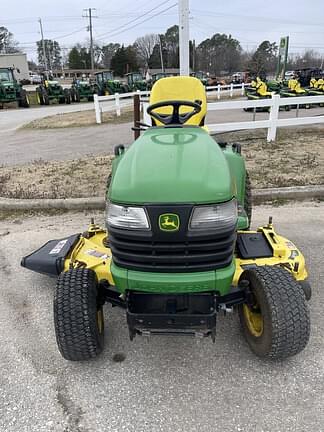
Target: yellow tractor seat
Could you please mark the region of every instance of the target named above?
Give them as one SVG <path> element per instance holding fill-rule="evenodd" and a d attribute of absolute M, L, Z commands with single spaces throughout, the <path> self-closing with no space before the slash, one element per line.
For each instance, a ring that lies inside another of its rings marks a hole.
<path fill-rule="evenodd" d="M 199 101 L 201 105 L 201 111 L 189 119 L 185 124 L 188 125 L 203 126 L 207 110 L 207 101 L 205 88 L 201 81 L 195 77 L 181 76 L 177 76 L 173 77 L 170 77 L 159 79 L 153 86 L 150 97 L 150 105 L 160 102 L 178 100 L 195 102 Z M 154 110 L 160 114 L 172 114 L 172 107 L 167 106 Z M 193 110 L 189 107 L 183 106 L 180 109 L 180 114 L 184 114 Z M 160 126 L 163 124 L 157 120 L 152 118 L 152 124 L 155 125 Z"/>
<path fill-rule="evenodd" d="M 298 79 L 290 79 L 288 82 L 288 86 L 290 90 L 297 94 L 301 94 L 306 92 L 305 89 L 302 88 L 300 82 L 299 83 Z"/>

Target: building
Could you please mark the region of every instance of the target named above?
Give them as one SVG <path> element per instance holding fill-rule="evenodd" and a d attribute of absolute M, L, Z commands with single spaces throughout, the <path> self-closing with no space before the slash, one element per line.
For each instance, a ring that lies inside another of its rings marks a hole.
<path fill-rule="evenodd" d="M 29 72 L 27 59 L 27 55 L 23 53 L 15 53 L 11 54 L 0 54 L 0 68 L 6 67 L 5 68 L 11 67 L 15 69 L 14 72 L 15 77 L 18 81 L 25 80 L 29 80 Z"/>

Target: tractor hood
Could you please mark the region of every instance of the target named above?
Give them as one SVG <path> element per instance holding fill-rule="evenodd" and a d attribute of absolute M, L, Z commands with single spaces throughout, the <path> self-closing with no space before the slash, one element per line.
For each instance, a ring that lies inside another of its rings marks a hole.
<path fill-rule="evenodd" d="M 107 197 L 113 202 L 127 204 L 170 203 L 215 203 L 229 200 L 235 195 L 234 184 L 231 179 L 230 171 L 225 157 L 221 149 L 205 130 L 197 127 L 188 127 L 170 128 L 157 127 L 149 129 L 135 141 L 129 149 L 115 161 L 118 166 L 114 173 Z"/>

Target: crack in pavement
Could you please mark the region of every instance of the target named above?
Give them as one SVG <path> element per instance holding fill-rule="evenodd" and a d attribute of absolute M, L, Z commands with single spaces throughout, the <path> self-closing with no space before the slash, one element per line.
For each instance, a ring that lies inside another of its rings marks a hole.
<path fill-rule="evenodd" d="M 62 409 L 63 413 L 66 417 L 67 426 L 65 428 L 63 432 L 90 432 L 90 430 L 82 423 L 84 414 L 85 414 L 83 410 L 77 405 L 75 403 L 69 395 L 65 384 L 60 383 L 60 381 L 58 378 L 58 383 L 56 391 L 56 398 L 58 403 Z"/>

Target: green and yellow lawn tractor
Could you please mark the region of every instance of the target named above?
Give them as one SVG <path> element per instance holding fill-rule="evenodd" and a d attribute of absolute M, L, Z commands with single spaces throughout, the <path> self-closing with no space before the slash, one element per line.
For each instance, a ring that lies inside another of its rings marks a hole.
<path fill-rule="evenodd" d="M 127 92 L 140 91 L 146 91 L 148 88 L 147 83 L 144 78 L 142 74 L 139 72 L 134 72 L 126 74 L 127 82 L 126 87 L 127 85 Z"/>
<path fill-rule="evenodd" d="M 65 88 L 65 89 L 60 85 L 58 81 L 47 79 L 43 79 L 42 83 L 36 88 L 36 97 L 38 105 L 48 105 L 52 102 L 62 104 L 71 104 L 71 94 L 69 89 Z"/>
<path fill-rule="evenodd" d="M 89 81 L 85 80 L 75 80 L 72 84 L 70 92 L 71 94 L 71 101 L 74 102 L 79 102 L 82 100 L 93 101 L 93 96 L 96 92 L 97 90 L 96 86 Z"/>
<path fill-rule="evenodd" d="M 307 89 L 307 93 L 312 96 L 314 96 L 318 95 L 323 96 L 324 94 L 324 79 L 322 78 L 316 79 L 314 76 L 310 81 L 309 86 Z"/>
<path fill-rule="evenodd" d="M 323 96 L 324 94 L 324 79 L 322 78 L 317 79 L 314 77 L 312 78 L 311 78 L 309 83 L 309 87 L 307 87 L 307 94 L 310 96 Z M 316 106 L 323 107 L 324 105 L 324 103 L 320 103 L 318 104 L 312 104 L 312 106 Z"/>
<path fill-rule="evenodd" d="M 245 96 L 246 94 L 248 100 L 252 100 L 267 99 L 271 98 L 272 94 L 272 92 L 268 90 L 268 86 L 266 82 L 257 77 L 257 78 L 252 80 L 250 85 L 245 87 Z M 257 112 L 269 111 L 269 107 L 259 107 L 254 110 Z M 253 111 L 253 108 L 245 108 L 244 111 Z"/>
<path fill-rule="evenodd" d="M 245 88 L 245 94 L 249 100 L 253 100 L 266 99 L 271 98 L 273 93 L 276 93 L 281 95 L 281 91 L 282 85 L 279 81 L 275 80 L 265 81 L 261 80 L 258 76 L 255 80 L 252 80 L 251 85 Z M 257 112 L 269 111 L 270 107 L 260 107 L 255 109 L 256 113 Z M 280 106 L 280 110 L 290 111 L 291 107 L 290 105 Z M 244 111 L 253 111 L 253 108 L 245 108 Z"/>
<path fill-rule="evenodd" d="M 148 110 L 153 122 L 127 150 L 122 146 L 117 146 L 107 193 L 106 229 L 98 226 L 92 221 L 87 231 L 56 240 L 51 240 L 32 254 L 22 259 L 22 265 L 28 269 L 58 277 L 54 295 L 54 318 L 56 337 L 59 349 L 64 358 L 77 361 L 91 359 L 102 351 L 104 340 L 104 321 L 103 306 L 105 302 L 123 308 L 131 340 L 137 335 L 190 335 L 200 338 L 209 336 L 215 342 L 217 315 L 237 309 L 244 335 L 252 351 L 262 358 L 281 359 L 297 354 L 306 347 L 310 332 L 310 317 L 307 302 L 311 294 L 304 257 L 301 252 L 291 241 L 276 233 L 271 220 L 256 230 L 249 230 L 251 214 L 251 193 L 249 180 L 239 144 L 230 145 L 215 142 L 204 125 L 207 108 L 205 88 L 198 79 L 191 77 L 173 77 L 159 80 L 152 88 Z"/>
<path fill-rule="evenodd" d="M 128 91 L 127 86 L 123 84 L 118 80 L 114 79 L 113 72 L 110 70 L 102 70 L 104 71 L 96 72 L 95 75 L 97 92 L 99 96 L 103 96 L 112 95 L 116 93 L 124 93 Z"/>
<path fill-rule="evenodd" d="M 27 93 L 17 81 L 14 75 L 14 68 L 0 68 L 0 107 L 2 108 L 5 103 L 17 102 L 19 107 L 29 108 L 30 104 L 29 99 Z"/>
<path fill-rule="evenodd" d="M 308 94 L 307 89 L 303 88 L 300 83 L 298 77 L 294 77 L 285 82 L 280 92 L 280 96 L 283 97 L 300 97 L 307 96 Z M 300 104 L 299 107 L 308 109 L 311 107 L 310 104 L 305 103 L 307 104 Z M 298 105 L 292 105 L 295 109 Z"/>

